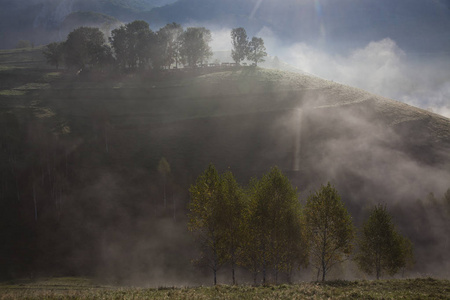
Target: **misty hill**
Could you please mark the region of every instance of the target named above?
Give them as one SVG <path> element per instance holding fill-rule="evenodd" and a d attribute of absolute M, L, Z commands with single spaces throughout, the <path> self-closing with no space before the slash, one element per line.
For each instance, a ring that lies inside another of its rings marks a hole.
<path fill-rule="evenodd" d="M 2 229 L 3 240 L 1 262 L 5 267 L 2 276 L 19 276 L 33 271 L 48 274 L 92 274 L 122 280 L 151 280 L 169 285 L 179 281 L 201 284 L 201 275 L 189 264 L 195 248 L 186 230 L 185 217 L 189 186 L 211 161 L 221 171 L 230 168 L 242 184 L 277 165 L 287 174 L 303 199 L 321 184 L 331 181 L 341 194 L 358 226 L 365 215 L 367 207 L 374 203 L 386 203 L 392 210 L 400 230 L 414 242 L 417 262 L 414 272 L 448 276 L 449 219 L 446 211 L 436 204 L 421 201 L 432 191 L 439 198 L 450 185 L 450 119 L 360 90 L 308 75 L 254 68 L 208 69 L 192 71 L 114 75 L 93 72 L 82 77 L 43 68 L 39 64 L 38 52 L 17 50 L 0 52 L 1 167 Z M 163 187 L 157 164 L 164 156 L 172 168 L 167 187 L 167 202 L 163 200 Z M 16 68 L 21 57 L 27 60 L 28 68 Z"/>

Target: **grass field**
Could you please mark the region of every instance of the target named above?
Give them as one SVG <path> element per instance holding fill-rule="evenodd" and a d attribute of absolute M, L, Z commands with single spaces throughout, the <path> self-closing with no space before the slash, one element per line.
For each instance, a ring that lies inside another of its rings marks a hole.
<path fill-rule="evenodd" d="M 323 284 L 319 283 L 303 283 L 291 285 L 274 285 L 254 287 L 250 286 L 235 286 L 221 285 L 213 287 L 171 287 L 149 288 L 105 286 L 89 279 L 77 278 L 54 278 L 32 281 L 21 281 L 0 283 L 0 299 L 450 299 L 450 281 L 429 278 L 417 279 L 366 281 L 334 281 Z"/>

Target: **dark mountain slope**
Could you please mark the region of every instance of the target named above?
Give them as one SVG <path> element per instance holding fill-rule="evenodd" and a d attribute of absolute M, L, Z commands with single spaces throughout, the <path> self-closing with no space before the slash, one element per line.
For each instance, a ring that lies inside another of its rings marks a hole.
<path fill-rule="evenodd" d="M 242 184 L 278 165 L 299 189 L 302 199 L 321 184 L 330 181 L 336 185 L 358 226 L 371 203 L 386 203 L 394 212 L 401 231 L 413 240 L 417 253 L 415 272 L 448 276 L 448 260 L 443 259 L 448 251 L 448 214 L 441 206 L 416 201 L 433 192 L 439 197 L 450 185 L 450 120 L 423 110 L 353 88 L 310 76 L 262 69 L 242 68 L 199 74 L 193 73 L 165 73 L 156 79 L 151 74 L 119 76 L 101 80 L 102 74 L 92 74 L 90 80 L 46 72 L 29 74 L 30 83 L 9 81 L 0 90 L 2 130 L 1 176 L 5 179 L 0 187 L 3 196 L 2 223 L 5 243 L 2 247 L 5 277 L 40 271 L 45 274 L 93 274 L 112 277 L 117 280 L 134 280 L 161 282 L 161 271 L 171 278 L 163 281 L 168 285 L 180 280 L 201 284 L 201 276 L 191 269 L 189 262 L 195 249 L 185 230 L 189 186 L 211 161 L 222 171 L 230 168 Z M 167 189 L 167 200 L 163 199 L 162 179 L 156 169 L 162 156 L 166 158 L 172 169 Z M 6 68 L 1 73 L 25 72 Z"/>

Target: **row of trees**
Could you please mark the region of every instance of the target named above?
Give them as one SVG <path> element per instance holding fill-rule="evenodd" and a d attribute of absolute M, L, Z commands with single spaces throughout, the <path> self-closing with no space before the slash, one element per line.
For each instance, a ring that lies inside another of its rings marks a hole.
<path fill-rule="evenodd" d="M 331 268 L 349 258 L 353 250 L 355 231 L 351 217 L 344 205 L 336 189 L 329 183 L 310 195 L 304 206 L 299 203 L 297 191 L 290 183 L 287 177 L 276 167 L 259 179 L 252 179 L 247 189 L 240 187 L 230 170 L 220 175 L 212 164 L 198 177 L 196 183 L 190 187 L 191 198 L 188 228 L 195 236 L 200 246 L 200 256 L 195 262 L 211 269 L 214 275 L 214 284 L 217 283 L 217 273 L 221 266 L 227 264 L 231 267 L 233 284 L 236 284 L 235 271 L 237 265 L 251 271 L 256 285 L 258 274 L 262 274 L 262 283 L 266 283 L 269 272 L 278 281 L 280 272 L 286 274 L 289 282 L 294 271 L 311 264 L 317 271 L 317 279 L 321 275 L 323 282 Z M 369 219 L 365 222 L 360 238 L 356 239 L 357 251 L 354 258 L 361 270 L 369 274 L 375 273 L 378 280 L 383 272 L 393 275 L 412 261 L 412 243 L 396 231 L 390 216 L 385 207 L 378 205 L 372 209 Z"/>
<path fill-rule="evenodd" d="M 107 42 L 104 35 L 98 28 L 82 27 L 76 29 L 69 34 L 66 41 L 47 45 L 44 51 L 48 63 L 58 68 L 63 61 L 67 67 L 80 69 L 86 66 L 101 67 L 115 65 L 121 69 L 136 69 L 150 68 L 157 69 L 170 68 L 173 64 L 177 69 L 180 63 L 185 66 L 194 67 L 205 64 L 212 55 L 210 44 L 212 37 L 210 30 L 203 27 L 190 27 L 184 30 L 181 25 L 174 23 L 168 24 L 155 32 L 151 30 L 148 23 L 138 20 L 127 24 L 113 30 Z M 232 30 L 233 58 L 238 65 L 245 57 L 257 65 L 266 55 L 263 39 L 255 37 L 249 42 L 243 27 Z"/>
<path fill-rule="evenodd" d="M 238 28 L 232 29 L 231 33 L 232 43 L 233 48 L 232 51 L 232 57 L 236 64 L 240 64 L 240 62 L 246 59 L 253 62 L 257 65 L 259 61 L 260 62 L 264 62 L 264 59 L 267 55 L 265 46 L 262 38 L 254 37 L 250 40 L 249 39 L 246 32 L 244 28 L 240 27 Z"/>

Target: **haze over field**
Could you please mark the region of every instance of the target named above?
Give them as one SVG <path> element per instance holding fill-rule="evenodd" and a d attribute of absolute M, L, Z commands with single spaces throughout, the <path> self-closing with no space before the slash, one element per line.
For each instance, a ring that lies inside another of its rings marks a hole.
<path fill-rule="evenodd" d="M 414 244 L 417 263 L 407 276 L 435 276 L 449 278 L 450 219 L 443 196 L 450 186 L 450 1 L 404 0 L 223 0 L 219 1 L 203 0 L 42 0 L 26 1 L 0 0 L 0 48 L 13 48 L 20 39 L 28 40 L 37 45 L 66 39 L 66 33 L 81 25 L 97 26 L 105 32 L 135 19 L 145 19 L 155 31 L 167 23 L 178 22 L 184 26 L 204 26 L 212 30 L 214 57 L 211 61 L 232 62 L 230 30 L 242 25 L 250 35 L 263 37 L 269 55 L 265 67 L 292 70 L 296 73 L 250 67 L 210 68 L 156 72 L 147 63 L 139 73 L 132 67 L 121 73 L 119 64 L 75 76 L 76 69 L 51 70 L 44 62 L 41 49 L 24 49 L 0 51 L 0 193 L 2 201 L 0 234 L 7 242 L 0 245 L 1 279 L 40 274 L 59 274 L 92 275 L 115 282 L 152 285 L 193 285 L 210 283 L 209 272 L 190 265 L 198 250 L 186 227 L 190 186 L 209 163 L 214 163 L 220 171 L 231 170 L 242 185 L 277 165 L 299 189 L 301 202 L 322 184 L 330 181 L 337 187 L 357 226 L 361 225 L 371 205 L 377 203 L 387 204 L 401 233 L 409 237 Z M 336 271 L 333 278 L 360 279 L 361 274 L 349 264 Z M 167 187 L 158 169 L 163 156 L 171 166 Z M 301 270 L 299 278 L 310 281 L 314 275 L 310 270 Z M 226 270 L 219 277 L 219 282 L 230 282 Z M 240 270 L 244 282 L 250 282 L 249 275 Z"/>

